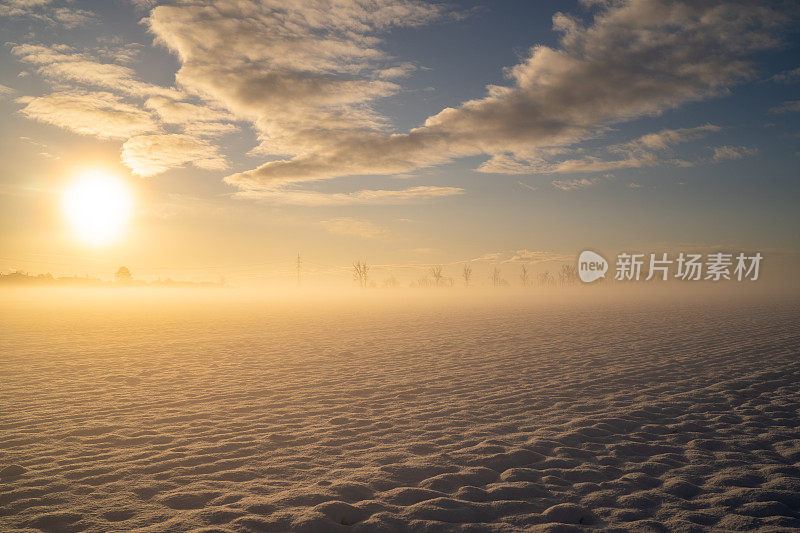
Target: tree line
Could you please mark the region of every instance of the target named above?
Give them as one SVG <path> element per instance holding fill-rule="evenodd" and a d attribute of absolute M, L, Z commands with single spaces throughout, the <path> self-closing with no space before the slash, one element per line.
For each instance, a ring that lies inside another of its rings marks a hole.
<path fill-rule="evenodd" d="M 547 270 L 536 273 L 532 272 L 527 264 L 521 264 L 518 276 L 520 286 L 528 288 L 533 287 L 550 288 L 570 286 L 576 284 L 579 278 L 576 265 L 568 264 L 561 265 L 560 269 L 554 272 Z M 435 265 L 428 268 L 422 276 L 411 282 L 410 287 L 415 288 L 430 288 L 453 287 L 460 283 L 465 287 L 471 287 L 474 282 L 474 275 L 472 265 L 463 264 L 458 281 L 446 273 L 442 265 Z M 370 280 L 370 265 L 365 261 L 358 260 L 354 262 L 352 271 L 353 279 L 361 288 L 378 287 L 378 283 Z M 499 266 L 495 266 L 490 270 L 488 279 L 493 287 L 498 288 L 513 286 L 503 275 L 503 270 Z M 402 284 L 392 275 L 383 280 L 383 287 L 388 288 L 397 288 Z"/>

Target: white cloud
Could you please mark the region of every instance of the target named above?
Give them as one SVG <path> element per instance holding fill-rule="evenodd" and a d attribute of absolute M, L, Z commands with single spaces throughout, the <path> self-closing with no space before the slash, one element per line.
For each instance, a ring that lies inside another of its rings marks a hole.
<path fill-rule="evenodd" d="M 351 120 L 346 127 L 332 115 L 322 114 L 313 133 L 303 126 L 304 110 L 290 107 L 278 120 L 255 119 L 262 128 L 263 143 L 291 156 L 227 178 L 228 183 L 251 190 L 286 187 L 310 181 L 357 174 L 396 174 L 470 155 L 487 154 L 492 158 L 481 169 L 486 171 L 519 173 L 522 165 L 526 172 L 553 172 L 552 164 L 540 164 L 542 150 L 567 146 L 598 136 L 608 125 L 657 114 L 680 105 L 722 94 L 732 84 L 752 77 L 754 69 L 747 57 L 753 52 L 776 46 L 786 17 L 764 5 L 751 2 L 699 2 L 655 0 L 631 0 L 599 4 L 593 23 L 587 26 L 561 13 L 554 17 L 555 28 L 563 34 L 559 47 L 534 46 L 523 62 L 507 70 L 510 85 L 488 87 L 488 96 L 441 111 L 407 134 L 390 135 L 366 124 L 361 129 Z M 240 111 L 255 113 L 275 106 L 261 95 L 275 88 L 275 80 L 261 71 L 235 83 L 224 69 L 219 73 L 219 57 L 226 57 L 228 47 L 212 38 L 213 46 L 200 46 L 186 37 L 186 30 L 151 16 L 151 28 L 178 52 L 183 62 L 180 80 L 201 86 Z M 564 161 L 556 165 L 555 171 L 598 171 L 654 165 L 659 161 L 651 153 L 614 162 L 595 158 Z M 313 93 L 305 87 L 314 80 L 314 75 L 300 79 L 281 77 L 279 95 L 289 82 L 300 94 L 301 107 L 311 101 L 331 104 L 321 86 Z M 370 80 L 353 85 L 337 85 L 338 91 L 353 98 L 348 103 L 369 100 L 394 88 L 375 86 Z M 308 65 L 308 58 L 289 55 L 284 59 Z M 648 141 L 652 144 L 673 142 L 664 137 Z M 190 14 L 174 15 L 172 19 L 190 20 Z M 337 62 L 329 65 L 334 73 L 342 69 Z M 228 88 L 209 87 L 209 79 Z"/>
<path fill-rule="evenodd" d="M 174 100 L 163 96 L 151 96 L 145 103 L 145 107 L 155 111 L 164 123 L 175 124 L 182 124 L 198 122 L 213 122 L 223 120 L 229 120 L 233 117 L 226 111 Z"/>
<path fill-rule="evenodd" d="M 553 180 L 552 185 L 557 189 L 564 191 L 573 191 L 583 189 L 594 186 L 599 182 L 599 178 L 577 178 L 579 179 L 567 180 Z"/>
<path fill-rule="evenodd" d="M 92 23 L 98 22 L 98 19 L 94 13 L 83 9 L 74 9 L 65 7 L 61 7 L 55 9 L 52 13 L 52 18 L 58 23 L 68 29 L 72 29 Z"/>
<path fill-rule="evenodd" d="M 156 131 L 159 127 L 148 113 L 124 102 L 119 97 L 107 92 L 91 92 L 74 91 L 53 93 L 40 97 L 22 97 L 15 100 L 25 106 L 19 111 L 29 118 L 56 126 L 79 134 L 95 136 L 102 139 L 124 139 L 139 134 Z"/>
<path fill-rule="evenodd" d="M 0 84 L 0 99 L 10 96 L 16 93 L 17 92 L 13 89 L 7 86 Z"/>
<path fill-rule="evenodd" d="M 53 26 L 59 25 L 68 29 L 72 29 L 99 21 L 92 11 L 67 7 L 54 7 L 52 0 L 0 0 L 0 17 L 29 18 L 40 21 Z"/>
<path fill-rule="evenodd" d="M 729 146 L 720 146 L 714 147 L 712 159 L 715 162 L 721 162 L 727 160 L 735 160 L 754 155 L 758 153 L 758 149 L 742 146 Z"/>
<path fill-rule="evenodd" d="M 602 172 L 618 169 L 650 167 L 665 164 L 687 166 L 694 163 L 677 159 L 664 159 L 655 152 L 668 150 L 678 144 L 692 141 L 721 130 L 718 126 L 709 124 L 699 127 L 675 129 L 666 129 L 655 133 L 647 134 L 626 143 L 608 146 L 605 150 L 612 155 L 613 159 L 594 156 L 585 156 L 579 159 L 565 159 L 563 154 L 568 150 L 555 151 L 552 155 L 561 157 L 561 161 L 552 161 L 552 156 L 521 161 L 508 154 L 497 155 L 481 165 L 478 170 L 484 172 L 511 174 Z"/>
<path fill-rule="evenodd" d="M 537 250 L 519 249 L 520 250 L 503 251 L 486 253 L 478 257 L 468 260 L 468 262 L 490 262 L 503 264 L 514 263 L 526 263 L 533 264 L 560 261 L 569 261 L 574 259 L 574 256 L 567 255 L 548 251 Z"/>
<path fill-rule="evenodd" d="M 37 66 L 37 73 L 54 82 L 61 83 L 70 82 L 95 87 L 99 87 L 134 96 L 159 95 L 164 98 L 169 97 L 180 99 L 183 95 L 175 89 L 166 88 L 140 81 L 133 69 L 114 63 L 102 63 L 90 55 L 76 51 L 70 47 L 62 45 L 50 46 L 24 44 L 13 47 L 11 51 L 20 61 Z"/>
<path fill-rule="evenodd" d="M 722 128 L 718 126 L 710 124 L 692 128 L 666 129 L 656 133 L 645 135 L 631 142 L 627 146 L 633 148 L 642 147 L 655 150 L 664 150 L 677 144 L 695 140 L 703 137 L 710 133 L 720 132 Z"/>
<path fill-rule="evenodd" d="M 392 80 L 409 74 L 415 67 L 407 62 L 397 62 L 382 50 L 378 35 L 393 27 L 421 25 L 444 16 L 444 8 L 438 4 L 411 0 L 359 0 L 315 3 L 268 0 L 261 2 L 243 0 L 237 3 L 211 2 L 212 7 L 188 3 L 154 8 L 147 22 L 158 40 L 176 53 L 182 63 L 175 79 L 188 91 L 209 99 L 254 125 L 261 145 L 251 153 L 271 156 L 306 153 L 312 158 L 294 172 L 302 177 L 289 176 L 268 185 L 247 173 L 230 176 L 225 181 L 242 189 L 244 196 L 307 204 L 376 203 L 411 201 L 442 194 L 455 194 L 455 188 L 396 191 L 360 191 L 324 197 L 323 193 L 294 190 L 290 185 L 326 174 L 332 154 L 323 152 L 327 149 L 336 150 L 344 140 L 356 142 L 365 137 L 383 138 L 389 122 L 373 110 L 375 100 L 394 94 L 401 88 Z M 359 157 L 354 152 L 343 154 L 342 161 Z"/>
<path fill-rule="evenodd" d="M 332 206 L 355 205 L 388 205 L 422 201 L 464 194 L 464 189 L 455 187 L 418 186 L 399 190 L 361 190 L 349 193 L 324 193 L 315 191 L 284 189 L 246 189 L 239 192 L 234 195 L 240 198 L 256 199 L 272 203 L 303 206 Z"/>
<path fill-rule="evenodd" d="M 486 253 L 476 258 L 470 259 L 470 262 L 497 261 L 501 258 L 502 254 L 501 252 L 492 252 L 490 253 Z"/>
<path fill-rule="evenodd" d="M 335 234 L 356 236 L 371 239 L 379 239 L 386 238 L 389 233 L 387 229 L 379 226 L 371 221 L 346 217 L 338 217 L 322 221 L 321 224 L 328 232 Z"/>
<path fill-rule="evenodd" d="M 441 111 L 407 133 L 392 133 L 390 121 L 375 110 L 377 101 L 400 91 L 399 80 L 416 70 L 415 64 L 395 59 L 385 52 L 381 36 L 397 27 L 422 25 L 450 16 L 443 5 L 415 0 L 327 0 L 320 2 L 273 0 L 190 0 L 162 5 L 157 0 L 132 0 L 139 8 L 152 8 L 145 21 L 157 42 L 169 48 L 180 61 L 175 88 L 143 82 L 128 65 L 136 50 L 83 52 L 64 46 L 17 45 L 11 51 L 59 89 L 55 94 L 21 100 L 24 115 L 81 133 L 129 140 L 122 151 L 126 162 L 145 176 L 184 164 L 221 170 L 226 162 L 210 139 L 234 131 L 237 123 L 251 123 L 259 140 L 252 154 L 269 157 L 260 167 L 227 176 L 224 181 L 240 190 L 237 196 L 298 205 L 327 205 L 400 203 L 463 194 L 462 188 L 425 186 L 396 190 L 369 189 L 327 194 L 309 188 L 309 182 L 351 175 L 400 174 L 467 156 L 486 155 L 480 171 L 512 174 L 590 172 L 668 164 L 693 164 L 665 154 L 675 145 L 718 130 L 714 125 L 657 132 L 625 144 L 606 146 L 606 154 L 586 156 L 580 142 L 601 139 L 612 125 L 657 114 L 681 105 L 725 93 L 731 85 L 753 76 L 752 53 L 778 45 L 788 19 L 777 10 L 757 1 L 622 0 L 593 2 L 590 22 L 557 13 L 552 22 L 561 36 L 558 46 L 533 46 L 520 63 L 506 69 L 507 84 L 487 86 L 486 96 Z M 53 20 L 58 8 L 43 0 L 0 0 L 1 9 L 45 14 Z M 577 188 L 593 184 L 587 185 L 578 180 L 556 180 L 553 186 Z M 168 132 L 180 128 L 181 134 L 161 134 L 160 122 Z"/>
<path fill-rule="evenodd" d="M 208 170 L 220 170 L 227 167 L 227 162 L 224 157 L 219 154 L 218 149 L 206 141 L 184 134 L 160 134 L 156 135 L 143 135 L 134 137 L 123 143 L 121 159 L 135 174 L 144 177 L 154 176 L 172 168 L 191 165 L 197 168 Z"/>
<path fill-rule="evenodd" d="M 509 258 L 503 260 L 502 263 L 529 263 L 533 264 L 557 261 L 568 261 L 574 259 L 574 256 L 545 251 L 540 251 L 524 249 L 513 252 Z"/>
<path fill-rule="evenodd" d="M 18 102 L 28 104 L 21 111 L 26 116 L 82 134 L 126 140 L 122 150 L 122 161 L 137 174 L 146 177 L 167 171 L 171 168 L 189 165 L 204 169 L 221 170 L 227 168 L 227 162 L 219 153 L 219 149 L 200 137 L 212 137 L 235 131 L 236 127 L 228 122 L 233 118 L 230 113 L 215 107 L 183 101 L 188 96 L 174 88 L 167 88 L 141 81 L 133 69 L 117 63 L 103 63 L 92 54 L 81 52 L 64 45 L 47 46 L 26 44 L 14 46 L 11 52 L 22 61 L 36 66 L 39 74 L 63 88 L 58 92 L 35 98 L 19 98 Z M 184 134 L 161 134 L 159 123 L 178 127 L 184 130 Z M 76 84 L 96 88 L 106 88 L 117 92 L 93 91 L 69 86 Z M 146 99 L 142 108 L 123 100 L 123 95 L 132 99 Z M 113 58 L 116 53 L 114 49 L 103 49 L 102 54 Z M 122 47 L 127 58 L 130 47 Z"/>

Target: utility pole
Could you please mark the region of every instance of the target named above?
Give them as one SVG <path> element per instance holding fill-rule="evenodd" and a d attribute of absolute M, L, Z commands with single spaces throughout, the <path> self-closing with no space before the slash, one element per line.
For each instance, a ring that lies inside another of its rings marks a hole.
<path fill-rule="evenodd" d="M 301 257 L 299 253 L 298 253 L 296 262 L 297 274 L 297 282 L 298 288 L 301 284 Z"/>

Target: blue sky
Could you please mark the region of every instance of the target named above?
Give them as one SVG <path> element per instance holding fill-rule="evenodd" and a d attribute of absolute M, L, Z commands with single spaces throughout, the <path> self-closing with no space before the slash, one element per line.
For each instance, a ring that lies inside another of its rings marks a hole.
<path fill-rule="evenodd" d="M 502 261 L 531 261 L 539 270 L 569 259 L 583 249 L 665 251 L 697 246 L 771 250 L 788 256 L 800 251 L 797 171 L 800 136 L 797 6 L 790 3 L 689 3 L 649 0 L 622 2 L 471 2 L 440 4 L 384 0 L 371 12 L 359 2 L 301 3 L 243 2 L 236 10 L 224 2 L 73 2 L 0 0 L 2 113 L 0 203 L 4 268 L 104 274 L 118 262 L 149 275 L 214 275 L 225 268 L 234 275 L 283 277 L 297 251 L 325 266 L 346 265 L 358 256 L 385 265 L 455 264 L 474 260 L 479 269 Z M 136 192 L 137 210 L 126 237 L 105 248 L 85 247 L 66 232 L 56 206 L 59 193 L 82 169 L 99 166 L 124 178 Z M 166 115 L 175 103 L 195 106 L 179 115 Z M 221 41 L 208 50 L 194 34 Z M 669 24 L 648 15 L 661 9 Z"/>

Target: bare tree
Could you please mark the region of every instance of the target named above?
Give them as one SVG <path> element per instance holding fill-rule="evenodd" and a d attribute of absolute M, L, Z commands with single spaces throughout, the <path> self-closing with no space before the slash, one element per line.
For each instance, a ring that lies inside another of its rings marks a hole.
<path fill-rule="evenodd" d="M 430 279 L 426 275 L 421 277 L 417 280 L 416 285 L 419 288 L 427 288 L 431 287 L 432 283 Z"/>
<path fill-rule="evenodd" d="M 561 268 L 559 275 L 559 281 L 562 286 L 571 285 L 575 283 L 578 278 L 578 274 L 577 269 L 575 265 L 568 264 L 564 264 Z"/>
<path fill-rule="evenodd" d="M 359 283 L 360 287 L 364 288 L 368 287 L 368 277 L 369 267 L 366 262 L 357 261 L 353 265 L 353 279 Z"/>
<path fill-rule="evenodd" d="M 466 287 L 469 287 L 472 276 L 472 269 L 471 265 L 467 264 L 463 265 L 462 275 Z"/>
<path fill-rule="evenodd" d="M 529 284 L 529 277 L 528 268 L 526 264 L 523 264 L 521 268 L 521 272 L 520 276 L 521 282 L 523 287 L 527 287 Z"/>
<path fill-rule="evenodd" d="M 430 274 L 433 279 L 434 285 L 437 287 L 441 286 L 443 277 L 442 268 L 441 264 L 430 268 L 429 271 Z"/>
<path fill-rule="evenodd" d="M 301 267 L 302 263 L 300 253 L 298 253 L 296 261 L 297 278 L 297 282 L 298 288 L 301 284 Z"/>
<path fill-rule="evenodd" d="M 491 276 L 492 282 L 494 287 L 498 287 L 502 285 L 501 271 L 500 270 L 496 265 L 493 269 Z"/>
<path fill-rule="evenodd" d="M 400 283 L 394 275 L 391 275 L 389 278 L 385 279 L 383 283 L 385 288 L 396 288 L 400 286 Z"/>

